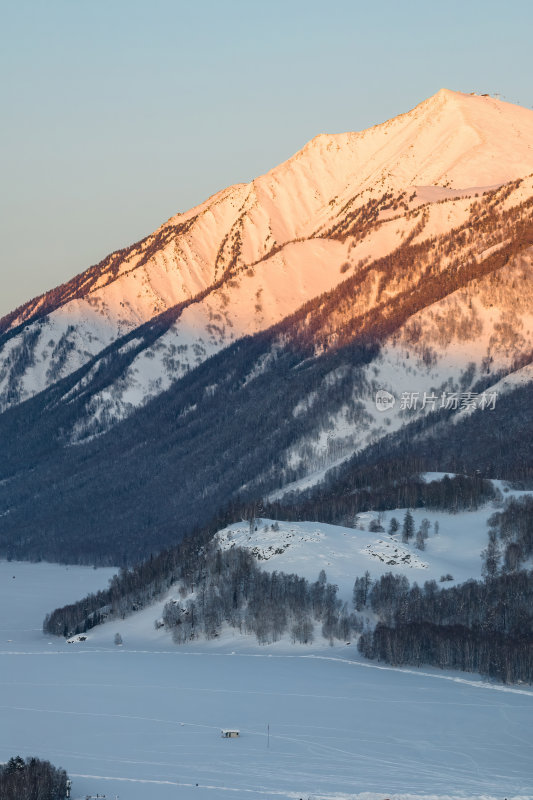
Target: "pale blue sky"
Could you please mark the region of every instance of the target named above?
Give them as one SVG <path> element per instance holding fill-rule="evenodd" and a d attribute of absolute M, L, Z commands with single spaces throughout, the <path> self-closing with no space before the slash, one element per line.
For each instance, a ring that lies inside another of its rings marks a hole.
<path fill-rule="evenodd" d="M 207 0 L 201 2 L 174 0 L 0 0 L 1 136 L 1 204 L 0 315 L 97 262 L 109 252 L 143 237 L 176 212 L 187 209 L 230 183 L 250 180 L 288 157 L 318 133 L 361 129 L 403 112 L 444 86 L 463 91 L 500 92 L 503 97 L 530 107 L 533 103 L 531 52 L 533 2 L 394 0 L 377 3 L 338 0 L 334 2 Z"/>

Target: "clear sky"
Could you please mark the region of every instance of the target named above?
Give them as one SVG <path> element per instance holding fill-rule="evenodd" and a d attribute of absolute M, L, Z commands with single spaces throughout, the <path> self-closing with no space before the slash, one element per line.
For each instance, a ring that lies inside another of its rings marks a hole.
<path fill-rule="evenodd" d="M 113 250 L 140 239 L 178 211 L 186 210 L 229 184 L 252 179 L 290 156 L 318 133 L 362 129 L 407 110 L 442 87 L 464 91 L 499 92 L 503 98 L 529 107 L 533 105 L 531 46 L 533 1 L 451 0 L 385 0 L 381 2 L 293 0 L 262 2 L 249 0 L 0 0 L 1 138 L 1 204 L 0 315 L 92 265 Z"/>

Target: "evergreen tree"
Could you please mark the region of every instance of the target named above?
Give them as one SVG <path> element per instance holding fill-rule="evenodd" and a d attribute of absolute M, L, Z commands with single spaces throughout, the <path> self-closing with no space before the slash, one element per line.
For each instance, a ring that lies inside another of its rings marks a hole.
<path fill-rule="evenodd" d="M 353 602 L 354 608 L 358 611 L 362 611 L 366 605 L 368 600 L 368 596 L 371 584 L 370 572 L 366 571 L 363 577 L 356 578 L 353 590 Z"/>
<path fill-rule="evenodd" d="M 402 529 L 402 542 L 407 543 L 413 538 L 415 529 L 414 518 L 408 509 L 405 514 Z"/>

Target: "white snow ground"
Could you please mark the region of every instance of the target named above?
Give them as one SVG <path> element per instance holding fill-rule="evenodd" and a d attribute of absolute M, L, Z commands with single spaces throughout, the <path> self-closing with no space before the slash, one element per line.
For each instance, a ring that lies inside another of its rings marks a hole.
<path fill-rule="evenodd" d="M 82 645 L 44 637 L 39 630 L 45 611 L 105 585 L 112 570 L 0 562 L 0 760 L 17 753 L 38 755 L 66 768 L 73 778 L 73 798 L 99 793 L 128 800 L 279 798 L 325 800 L 421 800 L 532 798 L 533 776 L 531 738 L 533 692 L 530 688 L 494 686 L 474 676 L 430 670 L 396 669 L 360 660 L 353 647 L 256 647 L 249 640 L 224 637 L 217 644 L 199 643 L 181 649 L 173 646 L 167 634 L 153 629 L 154 607 L 119 623 L 113 622 L 92 631 Z M 220 728 L 238 726 L 241 739 L 221 740 Z M 122 648 L 111 644 L 117 630 L 125 639 Z"/>

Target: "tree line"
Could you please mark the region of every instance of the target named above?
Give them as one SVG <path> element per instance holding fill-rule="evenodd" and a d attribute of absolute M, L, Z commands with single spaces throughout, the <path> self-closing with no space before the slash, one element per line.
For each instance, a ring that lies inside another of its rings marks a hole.
<path fill-rule="evenodd" d="M 357 514 L 372 510 L 381 511 L 399 508 L 425 508 L 453 513 L 465 510 L 475 510 L 496 496 L 492 482 L 475 473 L 446 476 L 441 480 L 426 482 L 419 472 L 432 469 L 429 460 L 415 457 L 403 458 L 397 452 L 391 452 L 391 457 L 380 459 L 378 463 L 366 463 L 364 455 L 357 455 L 345 464 L 329 472 L 322 483 L 305 491 L 285 494 L 279 501 L 263 504 L 263 514 L 269 518 L 294 520 L 309 519 L 351 527 Z"/>
<path fill-rule="evenodd" d="M 216 530 L 225 525 L 229 520 L 221 516 L 214 520 L 210 526 L 197 530 L 189 537 L 173 548 L 166 549 L 131 568 L 122 568 L 110 579 L 108 588 L 88 595 L 80 600 L 56 609 L 46 615 L 43 625 L 43 633 L 66 637 L 85 632 L 109 619 L 120 619 L 154 602 L 176 582 L 182 580 L 194 580 L 201 569 L 202 554 Z"/>
<path fill-rule="evenodd" d="M 364 631 L 358 641 L 359 651 L 366 657 L 397 665 L 428 665 L 479 673 L 506 683 L 533 682 L 533 571 L 516 571 L 477 581 L 472 580 L 454 587 L 439 588 L 435 581 L 426 582 L 422 588 L 416 585 L 411 587 L 404 576 L 384 575 L 367 591 L 367 602 L 359 608 L 369 607 L 379 620 L 373 630 Z"/>
<path fill-rule="evenodd" d="M 0 766 L 0 799 L 5 800 L 64 800 L 67 794 L 67 773 L 62 769 L 55 767 L 49 762 L 34 757 L 23 759 L 20 755 L 9 759 L 7 763 Z"/>
<path fill-rule="evenodd" d="M 206 556 L 198 583 L 180 586 L 184 599 L 173 598 L 165 605 L 162 621 L 166 628 L 172 631 L 174 641 L 179 644 L 198 638 L 213 639 L 219 635 L 224 624 L 242 633 L 255 635 L 259 644 L 268 644 L 277 641 L 285 634 L 289 634 L 293 643 L 311 644 L 316 636 L 315 626 L 319 626 L 319 634 L 333 643 L 335 639 L 346 640 L 363 629 L 363 620 L 338 598 L 338 586 L 327 582 L 326 573 L 322 569 L 316 581 L 312 583 L 297 575 L 274 571 L 270 573 L 259 569 L 251 553 L 243 548 L 233 547 L 223 551 L 214 546 Z M 194 591 L 194 595 L 189 599 L 184 598 Z"/>

